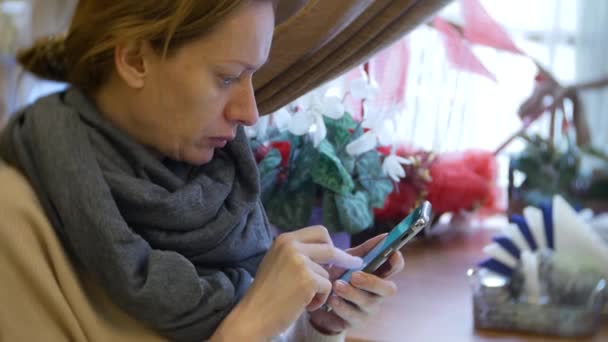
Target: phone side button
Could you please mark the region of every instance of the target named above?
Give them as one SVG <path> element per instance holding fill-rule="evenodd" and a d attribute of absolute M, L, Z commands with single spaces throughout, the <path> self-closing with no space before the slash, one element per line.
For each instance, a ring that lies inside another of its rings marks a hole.
<path fill-rule="evenodd" d="M 384 258 L 388 258 L 393 251 L 392 247 L 391 249 L 390 247 L 383 255 Z"/>

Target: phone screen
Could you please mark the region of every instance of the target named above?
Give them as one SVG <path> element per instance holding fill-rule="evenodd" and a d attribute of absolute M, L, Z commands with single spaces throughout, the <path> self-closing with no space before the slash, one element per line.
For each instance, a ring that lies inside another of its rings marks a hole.
<path fill-rule="evenodd" d="M 361 270 L 369 273 L 373 272 L 381 266 L 394 251 L 400 248 L 430 223 L 431 209 L 431 204 L 426 200 L 422 205 L 417 208 L 391 230 L 389 234 L 370 251 L 363 257 L 363 265 L 359 269 L 349 270 L 339 278 L 348 283 L 353 273 Z M 327 312 L 331 312 L 331 308 L 326 302 L 321 308 Z"/>
<path fill-rule="evenodd" d="M 346 272 L 340 279 L 349 282 L 352 273 L 363 270 L 370 273 L 375 271 L 395 250 L 399 248 L 426 226 L 429 220 L 430 210 L 430 203 L 425 202 L 411 213 L 396 226 L 392 229 L 388 235 L 370 251 L 363 257 L 363 264 L 361 268 Z M 418 221 L 422 219 L 422 226 L 417 225 Z"/>

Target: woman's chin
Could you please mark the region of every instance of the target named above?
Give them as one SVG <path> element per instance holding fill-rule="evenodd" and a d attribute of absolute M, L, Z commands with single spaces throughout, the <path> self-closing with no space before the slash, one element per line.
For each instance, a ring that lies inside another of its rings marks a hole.
<path fill-rule="evenodd" d="M 194 165 L 202 165 L 210 162 L 213 158 L 215 150 L 214 148 L 205 147 L 205 148 L 200 147 L 196 147 L 187 152 L 182 155 L 182 162 Z"/>

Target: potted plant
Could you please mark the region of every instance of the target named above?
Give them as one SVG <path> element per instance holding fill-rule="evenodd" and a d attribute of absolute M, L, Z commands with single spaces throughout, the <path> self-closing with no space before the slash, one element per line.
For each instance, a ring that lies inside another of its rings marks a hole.
<path fill-rule="evenodd" d="M 394 119 L 394 112 L 371 112 L 368 107 L 362 120 L 356 120 L 344 109 L 343 100 L 337 97 L 327 96 L 320 90 L 305 99 L 287 107 L 260 122 L 250 135 L 252 148 L 258 161 L 261 180 L 262 198 L 270 222 L 281 230 L 290 230 L 321 223 L 335 236 L 349 236 L 360 232 L 374 225 L 374 209 L 383 207 L 388 194 L 392 192 L 394 183 L 406 175 L 402 166 L 410 161 L 393 153 L 386 155 L 379 152 L 376 146 L 390 143 L 391 132 L 386 129 L 385 121 Z M 349 245 L 349 239 L 342 244 Z"/>
<path fill-rule="evenodd" d="M 566 144 L 556 145 L 538 135 L 529 136 L 523 133 L 519 136 L 527 142 L 526 147 L 519 153 L 511 157 L 509 168 L 509 212 L 518 213 L 526 206 L 538 206 L 549 203 L 554 195 L 560 195 L 576 208 L 588 207 L 601 211 L 607 210 L 605 202 L 608 197 L 608 185 L 606 174 L 608 158 L 599 151 L 590 147 L 579 147 L 566 137 Z M 600 166 L 595 168 L 594 172 L 587 174 L 582 169 L 582 161 L 586 158 L 595 158 L 601 161 Z M 516 175 L 523 180 L 518 181 Z"/>

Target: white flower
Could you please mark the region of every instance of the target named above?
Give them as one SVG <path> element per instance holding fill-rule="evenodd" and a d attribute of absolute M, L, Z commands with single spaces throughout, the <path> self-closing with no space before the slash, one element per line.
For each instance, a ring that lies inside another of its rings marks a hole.
<path fill-rule="evenodd" d="M 339 97 L 333 96 L 326 97 L 324 96 L 313 96 L 311 109 L 315 112 L 320 116 L 322 115 L 335 120 L 342 118 L 345 113 L 345 109 L 341 99 Z"/>
<path fill-rule="evenodd" d="M 269 122 L 270 124 L 269 115 L 267 115 L 259 118 L 256 124 L 252 126 L 247 126 L 245 127 L 245 131 L 246 135 L 250 138 L 254 138 L 263 139 L 265 138 L 268 130 Z"/>
<path fill-rule="evenodd" d="M 308 133 L 312 134 L 315 148 L 326 137 L 327 132 L 324 121 L 323 116 L 336 120 L 341 118 L 344 114 L 345 110 L 340 98 L 331 96 L 331 97 L 322 96 L 319 92 L 315 92 L 308 96 L 308 105 L 294 115 L 288 125 L 288 130 L 295 135 L 303 135 Z"/>
<path fill-rule="evenodd" d="M 313 141 L 313 145 L 317 148 L 326 136 L 327 132 L 323 117 L 320 115 L 317 116 L 315 116 L 315 124 L 314 128 L 312 132 Z"/>
<path fill-rule="evenodd" d="M 367 79 L 362 77 L 354 80 L 350 84 L 350 92 L 352 96 L 356 99 L 372 99 L 377 95 L 378 91 L 378 87 L 374 83 L 370 84 L 370 83 Z"/>
<path fill-rule="evenodd" d="M 370 130 L 360 137 L 346 146 L 346 150 L 349 155 L 354 156 L 365 153 L 375 148 L 378 143 L 382 146 L 393 144 L 396 134 L 394 120 L 396 109 L 392 109 L 385 112 L 371 109 L 371 106 L 366 106 L 365 111 L 365 116 L 362 123 L 363 128 L 369 129 Z"/>
<path fill-rule="evenodd" d="M 362 154 L 371 150 L 376 147 L 378 138 L 376 134 L 372 131 L 368 131 L 368 132 L 364 134 L 360 137 L 350 143 L 346 147 L 346 151 L 349 155 L 354 156 Z"/>
<path fill-rule="evenodd" d="M 411 160 L 392 154 L 386 157 L 385 157 L 383 162 L 382 167 L 383 174 L 391 178 L 393 181 L 398 182 L 402 178 L 406 177 L 406 173 L 402 165 L 402 164 L 409 165 L 413 162 L 409 161 Z"/>
<path fill-rule="evenodd" d="M 312 114 L 307 110 L 301 110 L 295 114 L 289 124 L 288 129 L 292 134 L 300 136 L 308 133 L 311 129 L 315 122 L 315 118 L 313 114 Z"/>
<path fill-rule="evenodd" d="M 289 127 L 292 118 L 291 113 L 285 108 L 283 108 L 278 111 L 272 114 L 272 118 L 274 126 L 281 132 L 282 132 L 286 131 Z"/>
<path fill-rule="evenodd" d="M 275 127 L 281 132 L 287 130 L 291 120 L 291 114 L 288 109 L 284 107 L 275 112 L 265 116 L 260 117 L 255 125 L 246 127 L 245 128 L 246 135 L 250 138 L 257 138 L 261 140 L 266 138 L 270 126 Z"/>

